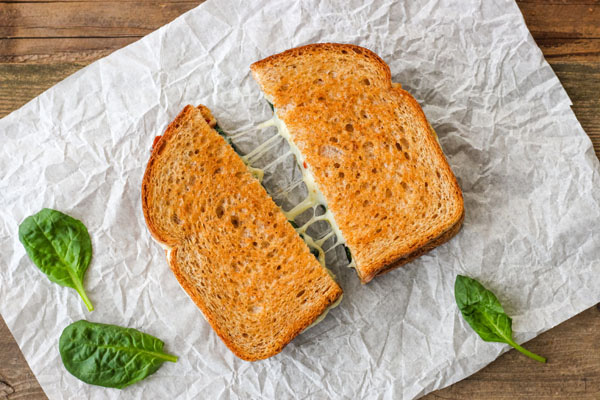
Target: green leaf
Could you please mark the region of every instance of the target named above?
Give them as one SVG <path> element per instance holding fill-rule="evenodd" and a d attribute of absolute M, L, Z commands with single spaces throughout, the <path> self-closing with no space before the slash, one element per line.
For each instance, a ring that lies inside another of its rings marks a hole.
<path fill-rule="evenodd" d="M 352 261 L 352 256 L 349 248 L 345 245 L 344 244 L 344 249 L 349 263 L 350 262 Z"/>
<path fill-rule="evenodd" d="M 134 329 L 105 324 L 95 323 L 81 320 L 70 325 L 63 330 L 59 342 L 59 350 L 65 368 L 73 375 L 84 382 L 95 385 L 120 389 L 139 381 L 156 372 L 165 361 L 176 362 L 178 357 L 163 352 L 164 343 L 159 339 L 153 336 Z"/>
<path fill-rule="evenodd" d="M 464 276 L 458 275 L 455 282 L 455 297 L 457 305 L 464 318 L 471 327 L 484 341 L 505 343 L 510 345 L 529 357 L 541 362 L 546 362 L 545 358 L 530 352 L 519 345 L 512 339 L 512 320 L 504 311 L 502 306 L 494 294 L 474 279 Z"/>
<path fill-rule="evenodd" d="M 217 132 L 220 135 L 225 137 L 225 133 L 221 127 L 217 124 L 214 127 L 214 128 Z"/>
<path fill-rule="evenodd" d="M 63 286 L 73 288 L 79 293 L 89 311 L 93 311 L 93 307 L 83 288 L 83 280 L 92 256 L 92 250 L 91 241 L 86 227 L 82 222 L 58 211 L 45 208 L 24 220 L 19 227 L 19 239 L 24 246 L 29 257 L 34 263 L 51 281 Z"/>
<path fill-rule="evenodd" d="M 274 112 L 274 107 L 272 103 L 267 101 L 268 104 L 271 110 Z"/>

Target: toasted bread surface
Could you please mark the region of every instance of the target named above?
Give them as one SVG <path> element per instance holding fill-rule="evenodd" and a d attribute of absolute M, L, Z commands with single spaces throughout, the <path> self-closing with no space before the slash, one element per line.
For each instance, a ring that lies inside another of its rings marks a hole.
<path fill-rule="evenodd" d="M 254 63 L 251 67 L 252 74 L 269 100 L 274 104 L 278 116 L 286 125 L 294 142 L 303 154 L 310 169 L 331 210 L 352 254 L 360 280 L 367 283 L 376 275 L 398 266 L 447 240 L 460 229 L 464 214 L 462 193 L 420 106 L 410 94 L 391 82 L 391 73 L 386 63 L 370 50 L 352 45 L 325 43 L 295 48 Z"/>
<path fill-rule="evenodd" d="M 180 284 L 201 310 L 208 321 L 227 346 L 240 358 L 251 361 L 267 358 L 281 351 L 283 347 L 325 311 L 341 294 L 341 289 L 318 262 L 275 204 L 226 141 L 211 127 L 216 123 L 207 107 L 186 106 L 154 146 L 142 183 L 142 206 L 147 225 L 153 237 L 167 248 L 167 259 Z"/>

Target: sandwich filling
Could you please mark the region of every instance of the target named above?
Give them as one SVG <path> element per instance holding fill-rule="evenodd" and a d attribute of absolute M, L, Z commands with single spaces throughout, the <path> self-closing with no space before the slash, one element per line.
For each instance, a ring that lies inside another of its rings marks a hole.
<path fill-rule="evenodd" d="M 316 211 L 311 218 L 300 226 L 294 223 L 296 231 L 301 235 L 311 249 L 315 249 L 319 252 L 317 257 L 322 266 L 327 267 L 325 257 L 324 243 L 335 236 L 335 243 L 344 246 L 348 255 L 345 239 L 335 220 L 333 213 L 327 206 L 326 200 L 315 181 L 314 176 L 299 149 L 291 139 L 288 129 L 284 122 L 278 118 L 276 113 L 272 116 L 274 117 L 258 126 L 262 129 L 272 126 L 276 127 L 279 135 L 287 142 L 293 155 L 300 166 L 302 174 L 302 181 L 306 186 L 308 190 L 308 195 L 303 201 L 287 211 L 283 211 L 289 221 L 295 221 L 297 217 L 309 210 L 318 207 L 319 211 L 324 209 L 324 213 L 317 215 Z M 307 233 L 308 228 L 317 221 L 326 221 L 330 227 L 330 231 L 317 240 Z M 355 267 L 354 261 L 348 256 L 348 267 Z"/>
<path fill-rule="evenodd" d="M 218 129 L 240 156 L 253 175 L 259 180 L 293 226 L 309 247 L 322 266 L 333 276 L 330 267 L 336 265 L 355 266 L 342 233 L 338 226 L 325 198 L 319 189 L 312 173 L 302 154 L 294 143 L 284 122 L 280 120 L 275 112 L 271 119 L 260 124 L 256 128 L 229 135 Z"/>

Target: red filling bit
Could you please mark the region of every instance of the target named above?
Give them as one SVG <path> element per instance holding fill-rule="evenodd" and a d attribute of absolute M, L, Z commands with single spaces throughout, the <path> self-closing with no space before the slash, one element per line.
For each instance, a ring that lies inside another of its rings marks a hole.
<path fill-rule="evenodd" d="M 155 148 L 156 144 L 159 142 L 162 137 L 162 136 L 158 135 L 160 136 L 156 136 L 154 139 L 151 150 Z"/>
<path fill-rule="evenodd" d="M 304 168 L 306 169 L 307 168 L 307 164 L 305 160 L 303 163 Z"/>

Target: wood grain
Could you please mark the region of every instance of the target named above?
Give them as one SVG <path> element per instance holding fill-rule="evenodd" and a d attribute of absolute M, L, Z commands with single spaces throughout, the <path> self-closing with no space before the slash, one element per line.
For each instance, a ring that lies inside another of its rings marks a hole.
<path fill-rule="evenodd" d="M 202 2 L 200 1 L 172 1 L 128 0 L 122 1 L 25 0 L 21 1 L 0 1 L 0 118 L 18 108 L 56 83 L 93 61 L 140 38 Z M 525 358 L 515 351 L 510 351 L 479 372 L 452 386 L 428 395 L 425 399 L 521 399 L 552 400 L 568 398 L 585 400 L 600 399 L 600 309 L 593 307 L 529 342 L 526 347 L 549 358 L 548 364 L 542 365 Z M 572 100 L 575 113 L 593 142 L 596 152 L 600 155 L 600 0 L 520 0 L 519 4 L 529 29 Z M 0 318 L 0 399 L 45 399 L 44 395 L 4 322 Z"/>
<path fill-rule="evenodd" d="M 197 5 L 198 1 L 182 2 L 130 2 L 125 5 L 120 1 L 96 1 L 92 2 L 20 2 L 3 4 L 3 11 L 0 15 L 0 37 L 11 38 L 100 37 L 137 37 L 145 35 Z"/>

